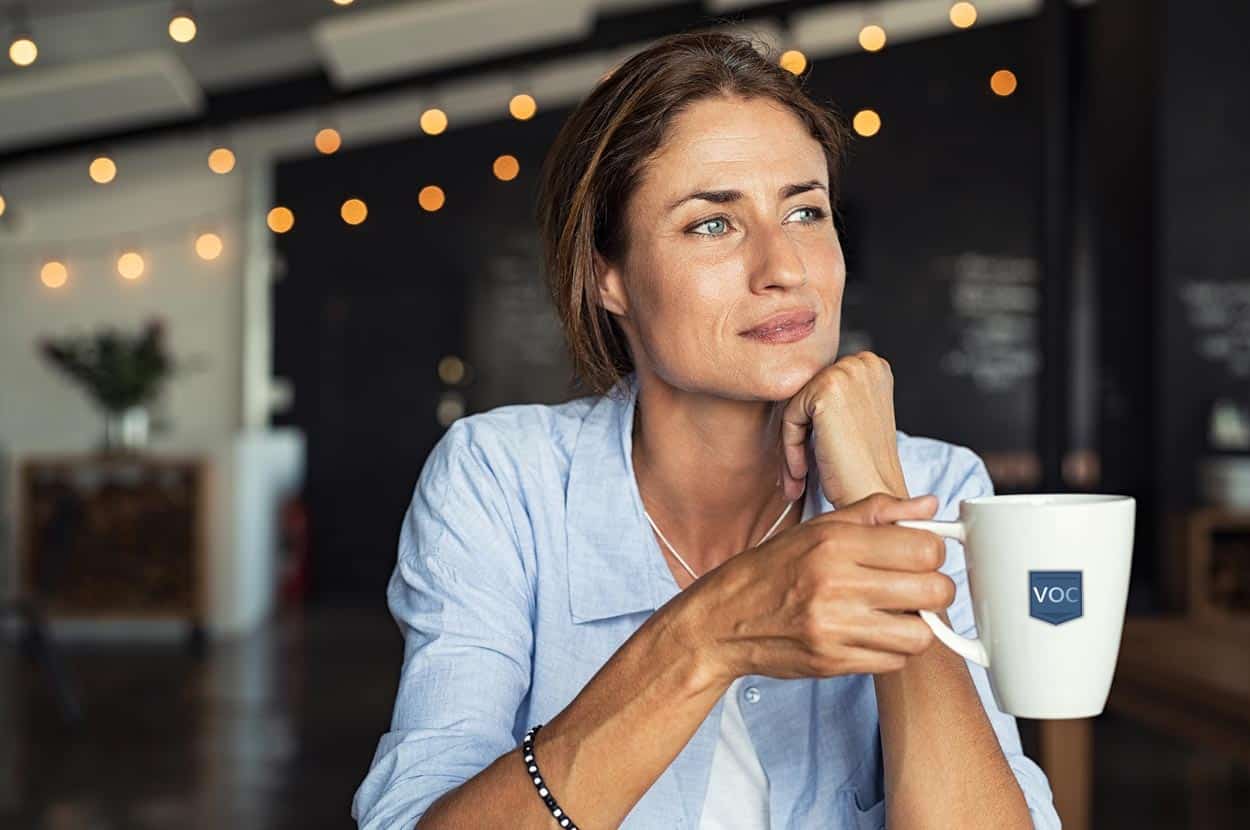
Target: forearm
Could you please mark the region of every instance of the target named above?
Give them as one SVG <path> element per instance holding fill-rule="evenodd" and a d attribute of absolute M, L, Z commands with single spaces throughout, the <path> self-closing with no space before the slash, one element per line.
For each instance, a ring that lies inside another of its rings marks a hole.
<path fill-rule="evenodd" d="M 686 646 L 681 631 L 686 595 L 680 595 L 657 611 L 603 666 L 566 708 L 544 725 L 534 739 L 534 753 L 545 783 L 564 811 L 580 826 L 597 829 L 617 826 L 686 745 L 730 682 Z M 504 754 L 482 771 L 435 802 L 418 824 L 418 828 L 509 827 L 543 830 L 554 826 L 552 817 L 526 773 L 519 748 Z"/>
<path fill-rule="evenodd" d="M 900 671 L 874 676 L 884 759 L 888 826 L 900 828 L 1032 828 L 1032 823 L 1024 796 L 987 716 L 963 658 L 937 642 Z"/>
<path fill-rule="evenodd" d="M 1032 829 L 1032 822 L 1022 790 L 1005 757 L 963 658 L 937 641 L 923 653 L 910 659 L 906 667 L 896 672 L 874 675 L 883 756 L 888 827 L 905 829 L 954 827 L 992 830 Z M 906 499 L 910 495 L 901 476 L 891 476 L 885 483 L 879 479 L 860 487 L 859 498 L 878 490 Z M 938 614 L 949 625 L 946 613 Z"/>

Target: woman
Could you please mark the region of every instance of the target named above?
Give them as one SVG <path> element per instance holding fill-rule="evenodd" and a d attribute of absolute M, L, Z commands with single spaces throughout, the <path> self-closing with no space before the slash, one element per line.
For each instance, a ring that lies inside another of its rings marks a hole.
<path fill-rule="evenodd" d="M 1021 751 L 1015 720 L 996 709 L 984 671 L 939 645 L 914 610 L 945 611 L 961 633 L 974 633 L 962 551 L 930 533 L 892 526 L 897 519 L 953 518 L 960 500 L 993 492 L 983 463 L 966 448 L 895 431 L 890 367 L 871 352 L 836 359 L 845 268 L 832 217 L 844 132 L 751 42 L 716 33 L 671 36 L 629 59 L 598 86 L 567 120 L 544 166 L 538 209 L 550 283 L 578 374 L 597 393 L 558 405 L 510 405 L 457 420 L 427 459 L 403 527 L 387 602 L 405 637 L 405 655 L 392 723 L 352 804 L 360 827 L 657 828 L 1010 828 L 1059 826 L 1044 773 Z"/>

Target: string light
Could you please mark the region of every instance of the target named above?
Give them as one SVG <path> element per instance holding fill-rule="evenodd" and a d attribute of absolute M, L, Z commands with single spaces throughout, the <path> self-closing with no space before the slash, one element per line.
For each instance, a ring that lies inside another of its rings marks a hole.
<path fill-rule="evenodd" d="M 956 2 L 951 7 L 949 11 L 949 19 L 954 26 L 965 29 L 971 27 L 975 22 L 977 18 L 977 12 L 975 6 L 970 2 Z"/>
<path fill-rule="evenodd" d="M 519 163 L 515 156 L 505 154 L 496 158 L 493 164 L 493 173 L 500 181 L 510 181 L 516 178 L 519 172 Z"/>
<path fill-rule="evenodd" d="M 423 209 L 429 212 L 433 212 L 438 210 L 445 204 L 445 195 L 442 189 L 437 186 L 431 185 L 422 188 L 418 197 L 418 202 Z"/>
<path fill-rule="evenodd" d="M 9 48 L 9 57 L 14 64 L 20 67 L 27 67 L 34 63 L 38 55 L 38 48 L 33 39 L 28 34 L 20 34 L 11 41 Z"/>
<path fill-rule="evenodd" d="M 788 50 L 782 54 L 779 60 L 779 66 L 797 76 L 801 74 L 807 67 L 807 58 L 800 50 Z"/>
<path fill-rule="evenodd" d="M 295 219 L 292 211 L 288 208 L 284 206 L 276 206 L 270 210 L 267 216 L 267 225 L 272 232 L 281 234 L 288 232 L 293 227 Z"/>
<path fill-rule="evenodd" d="M 435 108 L 431 108 L 422 113 L 420 120 L 421 129 L 427 134 L 432 135 L 437 135 L 441 133 L 446 129 L 448 122 L 447 116 L 441 109 Z"/>
<path fill-rule="evenodd" d="M 524 93 L 512 96 L 509 105 L 509 111 L 512 116 L 518 120 L 527 120 L 533 117 L 536 112 L 536 103 L 533 97 Z"/>
<path fill-rule="evenodd" d="M 992 74 L 990 81 L 990 85 L 993 92 L 997 95 L 1003 97 L 1011 95 L 1017 89 L 1017 79 L 1014 73 L 1007 69 L 1000 69 Z"/>
<path fill-rule="evenodd" d="M 870 52 L 875 52 L 881 50 L 886 44 L 886 31 L 880 26 L 873 23 L 862 28 L 859 34 L 859 42 L 862 48 Z"/>
<path fill-rule="evenodd" d="M 223 147 L 217 147 L 211 151 L 208 157 L 208 167 L 215 173 L 222 175 L 229 173 L 234 169 L 236 161 L 235 155 L 229 148 Z"/>
<path fill-rule="evenodd" d="M 168 31 L 171 38 L 178 43 L 188 43 L 194 39 L 197 33 L 197 26 L 188 9 L 174 12 L 168 25 Z"/>
<path fill-rule="evenodd" d="M 117 271 L 122 278 L 133 281 L 137 279 L 144 273 L 145 267 L 145 263 L 143 258 L 138 252 L 132 251 L 128 251 L 121 254 L 117 262 Z"/>
<path fill-rule="evenodd" d="M 104 184 L 111 182 L 115 178 L 117 170 L 115 162 L 107 156 L 101 155 L 92 160 L 89 166 L 89 176 L 95 183 Z"/>
<path fill-rule="evenodd" d="M 68 270 L 65 264 L 59 261 L 53 260 L 47 262 L 41 267 L 40 278 L 43 284 L 50 288 L 60 288 L 67 282 L 68 276 Z"/>
<path fill-rule="evenodd" d="M 199 235 L 195 241 L 194 246 L 196 254 L 202 259 L 206 261 L 211 261 L 217 259 L 224 249 L 224 244 L 220 236 L 214 233 L 208 232 Z"/>
<path fill-rule="evenodd" d="M 866 137 L 870 137 L 878 133 L 881 127 L 881 118 L 874 110 L 868 109 L 857 111 L 853 119 L 853 128 L 860 135 Z"/>
<path fill-rule="evenodd" d="M 314 137 L 314 145 L 318 151 L 325 155 L 329 155 L 335 153 L 341 146 L 342 141 L 340 133 L 335 129 L 331 127 L 327 127 L 319 130 Z"/>
<path fill-rule="evenodd" d="M 440 359 L 437 365 L 437 372 L 442 382 L 451 385 L 457 384 L 465 377 L 465 364 L 458 356 L 452 355 L 447 355 Z"/>
<path fill-rule="evenodd" d="M 367 216 L 367 207 L 364 201 L 358 198 L 350 198 L 343 202 L 340 211 L 341 218 L 348 224 L 353 226 L 361 224 Z"/>

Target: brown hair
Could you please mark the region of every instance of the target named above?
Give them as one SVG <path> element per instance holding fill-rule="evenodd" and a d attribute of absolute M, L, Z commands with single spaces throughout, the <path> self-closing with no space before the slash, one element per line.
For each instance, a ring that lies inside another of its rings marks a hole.
<path fill-rule="evenodd" d="M 544 160 L 537 200 L 537 216 L 543 248 L 543 264 L 551 295 L 561 321 L 576 377 L 595 394 L 602 394 L 634 367 L 623 330 L 599 302 L 593 252 L 614 263 L 622 263 L 627 247 L 626 206 L 648 158 L 661 147 L 670 122 L 694 101 L 724 95 L 773 99 L 795 113 L 826 152 L 831 203 L 836 204 L 837 175 L 847 136 L 834 109 L 814 103 L 802 88 L 802 80 L 779 66 L 768 44 L 724 33 L 696 31 L 669 35 L 631 57 L 601 80 L 565 121 Z"/>

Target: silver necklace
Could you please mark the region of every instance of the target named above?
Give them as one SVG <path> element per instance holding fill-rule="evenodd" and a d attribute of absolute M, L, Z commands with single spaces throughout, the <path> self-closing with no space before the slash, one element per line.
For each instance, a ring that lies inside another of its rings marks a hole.
<path fill-rule="evenodd" d="M 672 546 L 667 540 L 644 508 L 644 514 L 655 531 L 669 550 L 690 575 L 696 581 L 698 576 Z M 772 526 L 754 547 L 757 547 L 769 538 L 781 523 L 798 499 L 788 503 L 786 507 Z"/>

